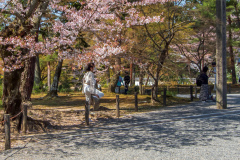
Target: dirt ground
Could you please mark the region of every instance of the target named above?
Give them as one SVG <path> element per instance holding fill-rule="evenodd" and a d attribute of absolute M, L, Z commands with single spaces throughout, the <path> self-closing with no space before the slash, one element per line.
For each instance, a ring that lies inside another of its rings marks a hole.
<path fill-rule="evenodd" d="M 85 98 L 83 94 L 78 92 L 73 93 L 60 93 L 58 98 L 47 99 L 43 98 L 45 94 L 32 95 L 32 107 L 28 109 L 28 117 L 39 121 L 38 125 L 28 122 L 28 128 L 27 135 L 29 135 L 67 131 L 84 128 L 87 127 L 85 123 L 85 112 L 84 110 Z M 105 96 L 101 100 L 101 105 L 100 111 L 93 111 L 91 105 L 90 118 L 91 119 L 90 126 L 95 127 L 101 125 L 101 120 L 108 119 L 116 118 L 116 94 L 105 93 Z M 130 116 L 135 113 L 135 99 L 134 95 L 128 95 L 120 94 L 120 116 Z M 154 110 L 163 108 L 163 103 L 152 104 L 151 101 L 150 95 L 138 95 L 138 102 L 139 112 L 146 112 Z M 29 139 L 23 137 L 24 134 L 16 130 L 16 122 L 11 122 L 11 144 L 12 148 L 25 144 Z M 190 98 L 182 98 L 167 96 L 167 106 L 186 103 L 190 102 Z M 2 123 L 0 126 L 0 151 L 4 149 L 4 127 Z M 239 86 L 233 87 L 231 89 L 231 93 L 240 93 L 240 89 Z M 180 94 L 189 93 L 189 89 L 180 88 Z M 3 109 L 0 112 L 0 119 L 2 119 L 3 113 Z"/>

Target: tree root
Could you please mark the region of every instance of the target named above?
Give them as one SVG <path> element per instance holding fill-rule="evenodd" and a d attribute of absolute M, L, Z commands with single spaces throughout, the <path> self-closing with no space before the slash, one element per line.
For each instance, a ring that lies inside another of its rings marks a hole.
<path fill-rule="evenodd" d="M 31 132 L 32 131 L 41 131 L 46 132 L 47 129 L 52 126 L 49 121 L 37 120 L 30 117 L 27 117 L 27 130 Z"/>

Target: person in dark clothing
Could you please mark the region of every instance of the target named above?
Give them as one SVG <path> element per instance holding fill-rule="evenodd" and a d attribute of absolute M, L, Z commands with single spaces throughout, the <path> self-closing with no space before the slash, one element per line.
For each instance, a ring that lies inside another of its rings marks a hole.
<path fill-rule="evenodd" d="M 129 72 L 125 72 L 126 74 L 124 78 L 125 86 L 125 94 L 127 94 L 128 88 L 130 81 L 130 77 L 128 73 Z"/>
<path fill-rule="evenodd" d="M 201 101 L 205 102 L 208 98 L 208 92 L 209 88 L 208 83 L 208 79 L 209 77 L 207 75 L 208 68 L 206 65 L 203 69 L 202 74 L 201 72 L 200 78 L 202 82 L 200 94 L 200 97 L 199 97 Z"/>

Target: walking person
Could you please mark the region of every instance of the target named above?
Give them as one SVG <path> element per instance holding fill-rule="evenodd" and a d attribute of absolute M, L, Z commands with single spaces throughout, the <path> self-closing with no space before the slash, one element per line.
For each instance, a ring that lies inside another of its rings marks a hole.
<path fill-rule="evenodd" d="M 83 93 L 85 94 L 86 100 L 87 101 L 89 102 L 89 108 L 87 109 L 90 109 L 90 105 L 93 104 L 94 108 L 94 110 L 98 110 L 99 108 L 100 100 L 104 95 L 105 94 L 97 89 L 96 88 L 96 83 L 100 82 L 99 81 L 98 79 L 95 79 L 94 74 L 95 67 L 94 63 L 88 63 L 86 70 L 87 71 L 84 76 L 83 79 Z"/>
<path fill-rule="evenodd" d="M 120 93 L 120 89 L 122 85 L 122 82 L 123 80 L 121 76 L 119 76 L 117 84 L 117 92 L 115 93 Z"/>
<path fill-rule="evenodd" d="M 130 77 L 128 73 L 129 72 L 125 72 L 126 76 L 125 74 L 124 80 L 124 84 L 125 88 L 124 87 L 125 93 L 126 95 L 128 91 L 128 87 L 130 82 Z"/>
<path fill-rule="evenodd" d="M 206 99 L 207 101 L 209 95 L 208 94 L 209 89 L 208 82 L 208 78 L 207 74 L 208 68 L 206 65 L 204 68 L 203 66 L 203 70 L 201 74 L 200 75 L 200 79 L 202 82 L 200 93 L 200 97 L 199 97 L 202 102 L 206 102 Z"/>

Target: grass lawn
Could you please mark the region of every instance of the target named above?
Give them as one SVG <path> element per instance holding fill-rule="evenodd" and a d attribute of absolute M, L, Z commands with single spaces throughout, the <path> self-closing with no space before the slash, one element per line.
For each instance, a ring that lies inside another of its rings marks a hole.
<path fill-rule="evenodd" d="M 43 99 L 40 97 L 44 97 L 44 94 L 40 94 L 32 95 L 32 97 L 33 109 L 56 110 L 62 111 L 77 110 L 84 110 L 85 100 L 85 96 L 80 92 L 73 92 L 65 94 L 63 93 L 59 93 L 59 97 L 58 97 L 51 99 Z M 150 95 L 138 95 L 138 101 L 139 111 L 142 112 L 158 109 L 162 107 L 163 107 L 162 103 L 154 104 L 151 103 L 151 99 Z M 131 95 L 119 94 L 120 102 L 120 110 L 125 113 L 127 113 L 134 112 L 135 102 L 135 100 L 134 95 Z M 110 93 L 103 93 L 105 94 L 103 98 L 102 98 L 100 102 L 101 102 L 100 106 L 102 106 L 112 110 L 116 109 L 116 94 Z M 170 97 L 171 96 L 167 97 L 167 105 L 171 105 L 185 103 L 190 102 L 189 98 L 186 98 Z"/>

